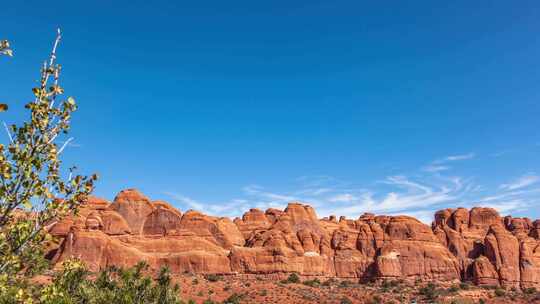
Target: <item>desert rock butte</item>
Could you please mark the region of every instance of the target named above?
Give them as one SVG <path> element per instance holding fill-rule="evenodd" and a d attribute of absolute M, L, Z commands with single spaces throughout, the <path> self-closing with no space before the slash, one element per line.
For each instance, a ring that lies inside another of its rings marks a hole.
<path fill-rule="evenodd" d="M 191 210 L 183 213 L 164 201 L 152 201 L 135 189 L 121 190 L 112 203 L 92 196 L 85 202 L 77 216 L 72 216 L 53 225 L 50 232 L 62 240 L 59 246 L 48 254 L 55 264 L 72 257 L 80 258 L 94 271 L 113 265 L 128 267 L 144 259 L 153 270 L 167 264 L 173 273 L 224 274 L 276 274 L 297 273 L 304 276 L 352 278 L 361 280 L 394 279 L 433 281 L 471 281 L 479 285 L 497 285 L 520 288 L 540 287 L 540 220 L 533 221 L 527 218 L 502 217 L 492 208 L 448 209 L 437 211 L 431 227 L 412 217 L 365 214 L 356 219 L 330 217 L 319 219 L 314 209 L 308 205 L 296 202 L 289 203 L 285 210 L 270 209 L 266 210 L 251 209 L 240 218 L 215 217 Z"/>

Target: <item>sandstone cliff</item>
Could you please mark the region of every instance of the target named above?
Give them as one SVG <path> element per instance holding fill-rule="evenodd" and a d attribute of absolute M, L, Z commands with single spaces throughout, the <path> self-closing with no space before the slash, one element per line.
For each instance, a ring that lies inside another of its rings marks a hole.
<path fill-rule="evenodd" d="M 285 210 L 269 209 L 265 211 L 252 209 L 233 221 L 224 217 L 212 217 L 193 210 L 182 213 L 164 201 L 152 201 L 133 188 L 119 193 L 112 203 L 93 197 L 88 199 L 78 214 L 53 225 L 50 232 L 63 241 L 52 255 L 55 263 L 70 257 L 77 257 L 85 261 L 93 271 L 110 265 L 130 266 L 141 260 L 146 260 L 153 269 L 167 264 L 173 272 L 217 273 L 222 274 L 254 273 L 261 274 L 294 272 L 308 276 L 355 278 L 362 280 L 393 278 L 448 281 L 469 280 L 479 284 L 499 285 L 524 288 L 533 287 L 540 288 L 540 220 L 532 221 L 526 218 L 502 217 L 491 208 L 447 209 L 436 212 L 432 228 L 409 216 L 379 216 L 365 214 L 354 220 L 341 217 L 338 221 L 334 216 L 320 220 L 312 207 L 296 202 L 290 203 Z"/>

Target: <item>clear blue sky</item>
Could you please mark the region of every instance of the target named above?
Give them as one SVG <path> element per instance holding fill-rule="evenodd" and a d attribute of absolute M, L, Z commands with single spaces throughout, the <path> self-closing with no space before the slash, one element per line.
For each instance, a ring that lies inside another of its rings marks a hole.
<path fill-rule="evenodd" d="M 316 206 L 321 216 L 336 213 L 355 217 L 363 211 L 412 214 L 429 221 L 432 211 L 445 207 L 480 205 L 495 206 L 504 213 L 538 218 L 540 202 L 540 4 L 536 1 L 466 1 L 320 1 L 59 1 L 13 1 L 1 5 L 1 38 L 11 39 L 15 54 L 14 58 L 0 58 L 1 86 L 0 99 L 12 108 L 2 119 L 10 123 L 22 120 L 22 104 L 31 97 L 31 88 L 38 76 L 38 66 L 47 56 L 58 25 L 64 33 L 59 53 L 66 93 L 76 98 L 80 107 L 73 120 L 75 143 L 65 151 L 65 165 L 77 164 L 85 173 L 98 172 L 101 177 L 95 193 L 111 200 L 120 189 L 136 187 L 154 199 L 165 199 L 181 209 L 196 208 L 213 214 L 236 215 L 250 207 L 282 206 L 290 199 L 304 200 Z"/>

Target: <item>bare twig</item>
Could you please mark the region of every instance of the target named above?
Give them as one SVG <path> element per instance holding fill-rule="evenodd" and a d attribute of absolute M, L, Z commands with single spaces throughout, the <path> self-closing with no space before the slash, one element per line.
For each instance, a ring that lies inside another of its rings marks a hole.
<path fill-rule="evenodd" d="M 6 131 L 11 143 L 13 143 L 13 138 L 6 123 L 4 122 L 6 121 L 3 121 L 3 125 L 4 125 Z"/>
<path fill-rule="evenodd" d="M 65 148 L 65 147 L 75 138 L 71 137 L 67 139 L 64 143 L 60 149 L 57 153 L 59 156 Z"/>

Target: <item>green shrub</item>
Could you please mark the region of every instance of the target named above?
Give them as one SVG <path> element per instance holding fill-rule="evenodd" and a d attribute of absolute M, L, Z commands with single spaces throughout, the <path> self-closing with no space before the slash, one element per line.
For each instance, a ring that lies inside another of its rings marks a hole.
<path fill-rule="evenodd" d="M 318 287 L 322 284 L 321 283 L 316 277 L 316 279 L 304 281 L 303 284 L 311 287 Z"/>
<path fill-rule="evenodd" d="M 394 280 L 390 280 L 390 281 L 385 279 L 381 284 L 382 287 L 387 289 L 399 286 L 403 281 Z"/>
<path fill-rule="evenodd" d="M 523 292 L 526 294 L 535 294 L 537 291 L 535 287 L 529 287 L 531 288 L 526 288 Z"/>
<path fill-rule="evenodd" d="M 497 288 L 496 290 L 495 288 L 495 294 L 497 297 L 501 297 L 505 295 L 506 293 L 506 291 L 505 290 L 501 288 Z"/>
<path fill-rule="evenodd" d="M 341 281 L 339 285 L 340 288 L 345 288 L 350 287 L 351 283 L 350 281 L 344 280 L 346 281 Z"/>
<path fill-rule="evenodd" d="M 490 290 L 494 290 L 498 288 L 500 288 L 496 285 L 485 285 L 481 286 L 483 289 Z"/>
<path fill-rule="evenodd" d="M 244 296 L 245 295 L 240 295 L 236 293 L 234 293 L 226 299 L 223 303 L 224 304 L 239 304 L 241 300 Z"/>
<path fill-rule="evenodd" d="M 222 280 L 222 277 L 218 275 L 214 274 L 209 274 L 205 276 L 205 279 L 210 282 L 216 282 Z"/>
<path fill-rule="evenodd" d="M 352 304 L 352 301 L 348 298 L 344 296 L 340 301 L 340 304 Z"/>
<path fill-rule="evenodd" d="M 374 295 L 364 303 L 371 304 L 379 304 L 384 303 L 381 301 L 383 301 L 381 297 L 378 295 Z"/>
<path fill-rule="evenodd" d="M 470 285 L 469 284 L 465 282 L 461 282 L 459 285 L 459 288 L 463 290 L 468 290 L 470 289 Z"/>
<path fill-rule="evenodd" d="M 116 303 L 120 304 L 129 303 L 145 303 L 178 304 L 183 303 L 179 297 L 179 285 L 172 285 L 169 269 L 163 267 L 155 280 L 143 274 L 148 270 L 148 265 L 142 262 L 131 268 L 126 269 L 120 268 L 109 268 L 98 273 L 95 281 L 89 278 L 89 273 L 81 262 L 75 260 L 63 262 L 63 270 L 56 274 L 52 283 L 41 290 L 40 303 L 45 304 L 57 304 L 86 303 L 101 304 Z"/>
<path fill-rule="evenodd" d="M 282 280 L 281 283 L 287 284 L 292 283 L 297 284 L 295 283 L 300 283 L 300 279 L 298 275 L 295 273 L 291 273 L 286 280 Z"/>
<path fill-rule="evenodd" d="M 323 286 L 328 286 L 335 285 L 337 281 L 336 279 L 332 278 L 329 279 L 322 283 Z"/>
<path fill-rule="evenodd" d="M 450 293 L 454 293 L 458 292 L 460 288 L 458 286 L 454 285 L 450 287 L 450 289 L 449 287 L 447 291 Z"/>
<path fill-rule="evenodd" d="M 419 291 L 419 293 L 425 297 L 428 301 L 434 301 L 438 298 L 440 294 L 440 290 L 437 289 L 437 285 L 435 285 L 435 284 L 431 282 L 426 285 L 428 286 L 422 287 Z"/>
<path fill-rule="evenodd" d="M 449 303 L 452 304 L 473 304 L 475 303 L 474 300 L 467 298 L 456 298 L 458 299 L 454 299 Z"/>

